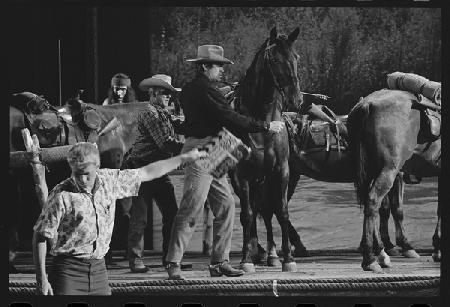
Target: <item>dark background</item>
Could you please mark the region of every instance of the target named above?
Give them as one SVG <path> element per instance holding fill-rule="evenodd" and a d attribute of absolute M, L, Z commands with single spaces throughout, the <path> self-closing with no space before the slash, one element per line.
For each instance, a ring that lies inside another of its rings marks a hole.
<path fill-rule="evenodd" d="M 106 96 L 112 75 L 121 72 L 128 74 L 140 101 L 147 98 L 136 88 L 139 82 L 157 72 L 172 75 L 174 86 L 181 87 L 192 76 L 192 65 L 184 60 L 196 56 L 197 45 L 218 44 L 225 48 L 225 56 L 233 60 L 236 64 L 226 66 L 225 77 L 228 81 L 238 81 L 249 66 L 257 49 L 268 36 L 271 28 L 276 25 L 279 32 L 288 34 L 299 26 L 301 32 L 294 46 L 300 55 L 299 70 L 302 90 L 331 96 L 330 107 L 339 114 L 346 114 L 359 98 L 386 86 L 386 75 L 394 71 L 413 72 L 434 81 L 441 81 L 441 9 L 434 7 L 153 7 L 141 5 L 50 5 L 45 6 L 21 5 L 12 6 L 7 15 L 10 20 L 5 31 L 11 37 L 5 43 L 10 54 L 7 60 L 9 92 L 30 91 L 44 95 L 54 105 L 60 104 L 59 89 L 58 40 L 60 41 L 61 69 L 61 99 L 63 103 L 79 89 L 84 89 L 83 101 L 100 104 Z"/>

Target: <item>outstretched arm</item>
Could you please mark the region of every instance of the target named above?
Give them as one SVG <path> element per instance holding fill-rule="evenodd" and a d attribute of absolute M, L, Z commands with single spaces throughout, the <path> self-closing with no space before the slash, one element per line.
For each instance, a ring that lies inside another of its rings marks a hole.
<path fill-rule="evenodd" d="M 171 158 L 154 162 L 140 168 L 140 181 L 150 181 L 160 177 L 175 169 L 182 164 L 194 161 L 202 157 L 206 157 L 207 155 L 206 151 L 198 151 L 198 149 L 194 149 L 190 151 L 176 156 Z"/>

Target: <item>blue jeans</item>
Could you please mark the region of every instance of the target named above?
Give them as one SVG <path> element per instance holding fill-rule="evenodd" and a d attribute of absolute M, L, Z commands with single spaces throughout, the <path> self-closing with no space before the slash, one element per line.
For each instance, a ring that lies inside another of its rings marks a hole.
<path fill-rule="evenodd" d="M 192 236 L 195 229 L 196 218 L 202 213 L 205 202 L 207 198 L 214 216 L 213 227 L 213 238 L 211 258 L 212 265 L 229 259 L 235 211 L 235 202 L 226 176 L 219 178 L 215 178 L 211 175 L 200 168 L 196 164 L 192 163 L 185 168 L 183 195 L 178 211 L 173 224 L 169 245 L 168 253 L 166 259 L 169 262 L 180 262 Z M 189 137 L 185 143 L 182 152 L 186 152 L 196 147 L 201 147 L 209 141 L 211 137 L 201 139 Z"/>

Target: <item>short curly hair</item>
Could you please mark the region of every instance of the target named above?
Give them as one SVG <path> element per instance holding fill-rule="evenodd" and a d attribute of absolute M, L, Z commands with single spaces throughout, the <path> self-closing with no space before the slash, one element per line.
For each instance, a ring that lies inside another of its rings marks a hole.
<path fill-rule="evenodd" d="M 97 145 L 93 143 L 87 142 L 78 142 L 70 148 L 67 156 L 67 160 L 70 166 L 82 167 L 89 163 L 94 163 L 100 166 L 100 160 L 99 151 Z"/>

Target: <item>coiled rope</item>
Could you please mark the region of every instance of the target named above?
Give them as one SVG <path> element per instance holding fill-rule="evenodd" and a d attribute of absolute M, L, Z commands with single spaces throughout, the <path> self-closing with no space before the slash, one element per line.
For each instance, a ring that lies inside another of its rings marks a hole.
<path fill-rule="evenodd" d="M 277 294 L 280 293 L 288 293 L 302 291 L 386 291 L 391 290 L 395 291 L 411 289 L 422 289 L 439 288 L 440 280 L 439 276 L 376 276 L 372 277 L 348 278 L 323 278 L 315 279 L 311 278 L 297 279 L 239 279 L 207 280 L 152 280 L 125 282 L 109 282 L 113 295 L 126 294 L 183 294 L 188 293 L 192 294 L 197 293 L 200 295 L 215 292 L 225 293 L 268 292 Z M 35 282 L 23 282 L 13 281 L 9 283 L 9 293 L 12 295 L 35 295 Z"/>

